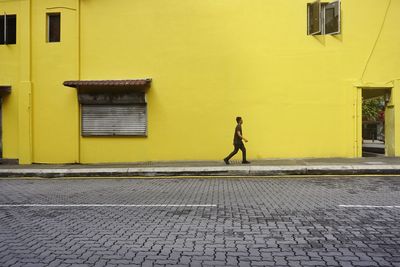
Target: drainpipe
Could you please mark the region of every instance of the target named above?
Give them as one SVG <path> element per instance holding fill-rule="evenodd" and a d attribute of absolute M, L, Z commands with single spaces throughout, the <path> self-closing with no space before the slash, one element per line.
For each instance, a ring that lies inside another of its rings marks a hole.
<path fill-rule="evenodd" d="M 78 52 L 78 60 L 77 64 L 78 72 L 77 76 L 78 80 L 81 80 L 81 24 L 81 0 L 77 0 L 77 24 L 78 30 L 77 28 L 78 40 L 77 48 Z M 78 96 L 76 96 L 76 103 L 78 112 L 78 130 L 77 139 L 78 137 L 77 144 L 78 149 L 77 158 L 77 163 L 81 163 L 81 157 L 82 159 L 81 152 L 81 133 L 80 135 L 81 129 L 81 114 L 80 105 L 78 101 Z M 77 95 L 79 90 L 75 90 Z"/>

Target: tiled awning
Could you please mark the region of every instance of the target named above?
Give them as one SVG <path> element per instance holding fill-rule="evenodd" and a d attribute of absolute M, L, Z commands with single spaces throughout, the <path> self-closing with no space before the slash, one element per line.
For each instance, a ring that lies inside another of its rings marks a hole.
<path fill-rule="evenodd" d="M 4 96 L 9 94 L 10 92 L 11 94 L 11 86 L 4 86 L 0 85 L 0 96 Z"/>
<path fill-rule="evenodd" d="M 96 92 L 102 92 L 125 91 L 143 91 L 148 88 L 149 88 L 152 80 L 149 78 L 145 79 L 140 79 L 118 80 L 85 80 L 65 81 L 63 84 L 64 86 L 76 88 L 80 91 L 91 92 L 91 91 Z"/>

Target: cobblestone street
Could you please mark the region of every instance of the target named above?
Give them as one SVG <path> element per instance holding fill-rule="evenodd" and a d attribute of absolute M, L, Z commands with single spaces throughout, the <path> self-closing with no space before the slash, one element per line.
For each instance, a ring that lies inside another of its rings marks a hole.
<path fill-rule="evenodd" d="M 0 266 L 210 266 L 400 266 L 400 177 L 341 177 L 268 178 L 140 179 L 76 179 L 0 180 Z"/>

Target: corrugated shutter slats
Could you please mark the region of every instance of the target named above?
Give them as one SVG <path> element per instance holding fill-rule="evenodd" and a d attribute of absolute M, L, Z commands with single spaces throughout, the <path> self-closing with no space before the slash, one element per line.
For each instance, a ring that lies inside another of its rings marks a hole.
<path fill-rule="evenodd" d="M 82 135 L 85 136 L 147 136 L 147 123 L 146 104 L 137 104 L 133 105 L 81 105 L 82 117 Z"/>

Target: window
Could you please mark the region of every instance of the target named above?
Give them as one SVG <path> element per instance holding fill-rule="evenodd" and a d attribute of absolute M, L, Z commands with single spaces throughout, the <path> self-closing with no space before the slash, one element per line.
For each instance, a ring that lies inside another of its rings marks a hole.
<path fill-rule="evenodd" d="M 9 44 L 16 44 L 16 15 L 1 15 L 0 18 L 0 45 Z"/>
<path fill-rule="evenodd" d="M 85 80 L 65 81 L 63 85 L 69 87 L 76 88 L 78 92 L 78 101 L 80 105 L 81 121 L 81 132 L 82 136 L 147 136 L 147 105 L 145 95 L 151 84 L 152 79 L 148 78 L 144 79 L 112 80 Z"/>
<path fill-rule="evenodd" d="M 321 17 L 320 15 L 321 5 L 319 1 L 317 1 L 313 3 L 308 3 L 307 7 L 308 17 L 308 35 L 313 35 L 320 34 L 321 32 L 321 25 L 320 21 Z"/>
<path fill-rule="evenodd" d="M 82 121 L 82 136 L 147 136 L 147 126 L 146 103 L 142 104 L 116 105 L 81 105 Z"/>
<path fill-rule="evenodd" d="M 130 92 L 128 93 L 80 93 L 78 97 L 81 104 L 81 114 L 82 136 L 147 136 L 147 106 L 144 92 Z"/>
<path fill-rule="evenodd" d="M 323 3 L 318 0 L 307 4 L 307 34 L 310 35 L 339 34 L 341 29 L 340 28 L 340 0 L 329 3 Z"/>
<path fill-rule="evenodd" d="M 59 13 L 48 13 L 47 16 L 47 42 L 60 42 L 60 35 L 61 37 L 60 30 L 60 24 L 61 14 Z"/>
<path fill-rule="evenodd" d="M 327 34 L 339 34 L 340 32 L 340 3 L 341 2 L 337 1 L 325 5 L 324 12 L 324 33 Z"/>

